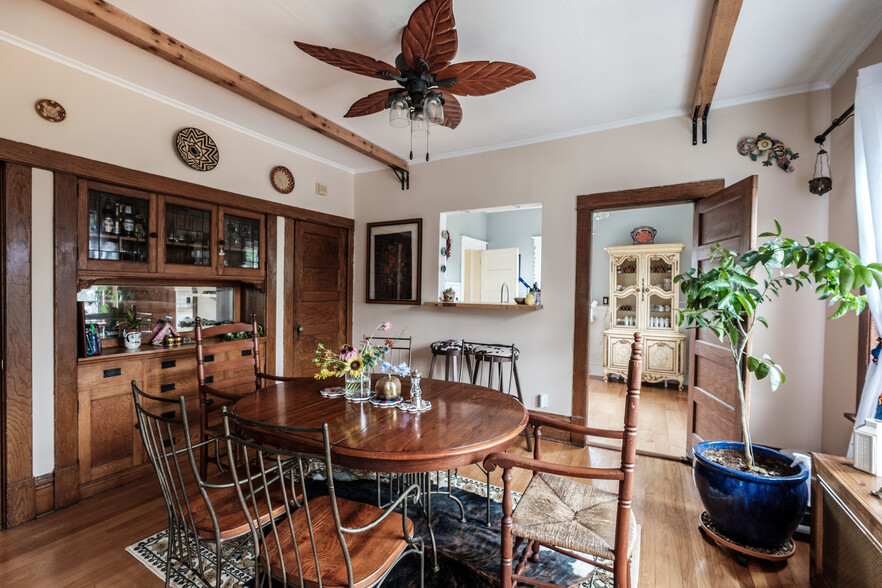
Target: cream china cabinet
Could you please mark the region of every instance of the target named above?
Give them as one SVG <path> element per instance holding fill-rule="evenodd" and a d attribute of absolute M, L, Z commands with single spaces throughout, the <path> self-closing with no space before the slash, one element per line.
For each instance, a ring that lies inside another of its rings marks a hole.
<path fill-rule="evenodd" d="M 685 366 L 685 335 L 677 330 L 677 316 L 679 292 L 673 281 L 679 271 L 679 254 L 686 247 L 684 243 L 647 245 L 605 247 L 610 257 L 610 327 L 603 332 L 603 378 L 606 382 L 611 374 L 626 379 L 631 344 L 634 332 L 639 331 L 643 334 L 643 380 L 649 382 L 678 382 L 679 390 L 683 389 Z"/>

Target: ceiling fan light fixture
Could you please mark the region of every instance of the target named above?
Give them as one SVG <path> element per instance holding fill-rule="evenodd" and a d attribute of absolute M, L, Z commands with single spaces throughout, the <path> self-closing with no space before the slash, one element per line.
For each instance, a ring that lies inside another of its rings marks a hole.
<path fill-rule="evenodd" d="M 406 98 L 400 93 L 393 93 L 390 99 L 390 113 L 389 117 L 390 125 L 395 128 L 403 128 L 410 125 L 410 106 Z"/>
<path fill-rule="evenodd" d="M 429 135 L 429 121 L 424 110 L 420 107 L 414 109 L 411 115 L 411 128 L 412 136 L 420 138 Z"/>
<path fill-rule="evenodd" d="M 429 92 L 423 102 L 423 110 L 427 116 L 428 122 L 432 125 L 439 125 L 444 123 L 443 98 L 436 92 Z"/>

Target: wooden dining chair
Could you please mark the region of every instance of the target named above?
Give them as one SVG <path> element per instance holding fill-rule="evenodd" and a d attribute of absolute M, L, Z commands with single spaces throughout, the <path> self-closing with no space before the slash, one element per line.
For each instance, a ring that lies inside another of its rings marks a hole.
<path fill-rule="evenodd" d="M 406 489 L 394 502 L 385 508 L 336 497 L 327 422 L 320 428 L 287 427 L 256 422 L 232 414 L 224 407 L 222 413 L 228 454 L 242 454 L 243 472 L 233 471 L 244 519 L 249 521 L 268 520 L 264 526 L 252 524 L 250 529 L 254 546 L 255 575 L 254 586 L 260 586 L 267 580 L 301 588 L 323 586 L 367 588 L 380 585 L 398 562 L 408 554 L 415 553 L 420 559 L 419 585 L 423 587 L 424 547 L 422 539 L 413 536 L 413 522 L 407 515 L 408 502 L 419 501 L 419 487 L 415 484 Z M 314 446 L 321 447 L 321 453 L 292 451 L 249 441 L 235 434 L 243 430 L 256 439 L 273 439 L 275 435 L 292 433 L 313 440 Z M 255 496 L 279 496 L 296 507 L 286 509 L 278 519 L 269 515 L 276 504 L 275 500 L 256 500 Z M 324 480 L 310 480 L 309 469 Z"/>
<path fill-rule="evenodd" d="M 165 585 L 170 586 L 173 564 L 177 562 L 192 571 L 207 585 L 219 588 L 223 585 L 221 575 L 222 569 L 251 545 L 250 527 L 240 506 L 236 484 L 230 471 L 219 473 L 210 480 L 205 480 L 198 472 L 196 453 L 203 445 L 219 443 L 220 439 L 210 439 L 194 445 L 191 441 L 184 396 L 176 400 L 148 395 L 139 389 L 134 379 L 131 384 L 138 425 L 146 456 L 157 476 L 167 510 L 168 522 Z M 285 509 L 284 497 L 277 495 L 274 499 L 274 509 L 266 511 L 279 516 Z M 209 561 L 205 556 L 206 551 L 213 554 L 214 562 Z M 260 523 L 266 523 L 266 516 Z"/>
<path fill-rule="evenodd" d="M 632 511 L 632 504 L 639 397 L 642 375 L 642 354 L 641 335 L 636 332 L 629 364 L 624 426 L 622 430 L 597 429 L 568 423 L 531 413 L 528 426 L 533 428 L 535 440 L 533 459 L 499 452 L 488 455 L 484 463 L 489 472 L 501 466 L 504 488 L 501 533 L 501 588 L 510 588 L 517 583 L 533 584 L 533 580 L 523 575 L 527 562 L 538 560 L 540 545 L 612 572 L 615 588 L 631 586 L 630 561 L 638 536 L 639 530 Z M 551 463 L 542 460 L 540 447 L 541 427 L 553 427 L 573 433 L 622 440 L 621 465 L 617 468 L 584 467 Z M 532 470 L 533 476 L 516 507 L 512 508 L 511 482 L 513 468 Z M 615 480 L 619 482 L 617 492 L 610 492 L 572 480 L 572 478 Z M 614 561 L 612 567 L 591 558 L 601 558 Z M 513 557 L 523 543 L 523 550 L 516 564 Z"/>
<path fill-rule="evenodd" d="M 222 428 L 219 420 L 212 422 L 211 415 L 224 406 L 234 403 L 244 395 L 253 393 L 271 381 L 289 381 L 294 378 L 270 375 L 262 372 L 258 339 L 258 328 L 255 314 L 251 314 L 251 323 L 234 323 L 204 327 L 200 317 L 195 318 L 195 333 L 198 387 L 200 410 L 200 441 L 219 435 Z M 204 478 L 207 474 L 207 465 L 210 458 L 207 445 L 200 452 L 200 473 Z M 248 333 L 246 337 L 229 339 L 229 337 L 241 337 L 240 333 Z"/>

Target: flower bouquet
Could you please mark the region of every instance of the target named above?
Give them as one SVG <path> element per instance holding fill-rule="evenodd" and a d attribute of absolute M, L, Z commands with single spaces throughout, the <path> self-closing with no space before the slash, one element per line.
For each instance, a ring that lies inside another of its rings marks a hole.
<path fill-rule="evenodd" d="M 319 343 L 315 351 L 315 356 L 313 360 L 319 370 L 314 377 L 318 379 L 324 379 L 330 377 L 344 377 L 347 398 L 355 400 L 367 400 L 370 396 L 370 371 L 379 367 L 384 360 L 384 356 L 392 347 L 393 343 L 392 339 L 385 339 L 382 344 L 373 344 L 371 336 L 364 336 L 357 346 L 344 344 L 338 353 L 326 348 L 323 344 Z M 392 325 L 387 320 L 376 327 L 375 332 L 388 332 Z"/>

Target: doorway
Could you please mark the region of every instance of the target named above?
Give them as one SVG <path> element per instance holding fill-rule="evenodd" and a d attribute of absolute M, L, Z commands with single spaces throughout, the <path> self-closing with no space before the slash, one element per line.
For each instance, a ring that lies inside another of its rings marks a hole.
<path fill-rule="evenodd" d="M 755 174 L 725 188 L 723 180 L 717 180 L 580 196 L 577 200 L 576 272 L 574 303 L 574 339 L 572 423 L 587 425 L 589 412 L 589 389 L 591 290 L 592 229 L 594 213 L 609 210 L 655 207 L 692 202 L 695 206 L 693 221 L 693 254 L 689 266 L 707 267 L 716 243 L 739 253 L 755 247 L 757 179 Z M 688 379 L 686 449 L 688 458 L 693 443 L 707 439 L 741 440 L 739 429 L 740 414 L 731 392 L 735 369 L 722 347 L 709 334 L 709 329 L 689 329 Z M 652 345 L 646 345 L 643 351 L 644 367 L 653 367 Z M 584 434 L 572 434 L 569 441 L 582 445 L 588 442 Z M 744 391 L 745 401 L 749 402 L 749 388 Z M 644 343 L 649 343 L 649 335 L 644 335 Z M 642 454 L 653 453 L 637 449 Z"/>
<path fill-rule="evenodd" d="M 592 311 L 589 328 L 589 404 L 593 407 L 587 419 L 590 427 L 612 429 L 622 427 L 626 396 L 625 370 L 618 367 L 615 356 L 620 350 L 625 358 L 630 357 L 630 342 L 634 331 L 638 329 L 649 335 L 644 340 L 644 378 L 641 395 L 641 420 L 637 438 L 637 448 L 645 452 L 678 457 L 686 454 L 687 394 L 684 388 L 688 339 L 685 328 L 678 328 L 676 322 L 677 307 L 683 306 L 672 278 L 691 266 L 692 253 L 694 203 L 688 202 L 648 208 L 604 209 L 592 213 L 590 294 Z M 637 243 L 631 234 L 637 227 L 650 227 L 654 236 L 650 247 Z M 641 281 L 652 286 L 648 295 L 644 295 Z"/>

